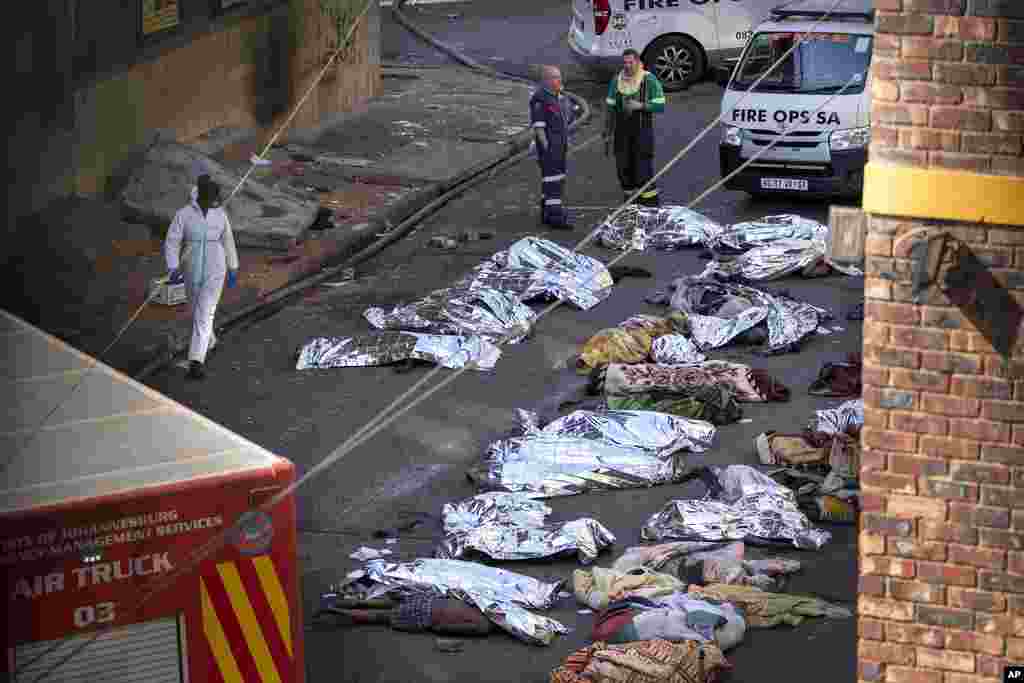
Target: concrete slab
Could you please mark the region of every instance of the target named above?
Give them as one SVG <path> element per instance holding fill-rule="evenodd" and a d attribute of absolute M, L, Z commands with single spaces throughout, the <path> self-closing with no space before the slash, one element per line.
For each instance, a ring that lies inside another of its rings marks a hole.
<path fill-rule="evenodd" d="M 194 148 L 175 143 L 164 143 L 153 146 L 147 153 L 144 161 L 131 175 L 120 197 L 126 212 L 138 221 L 152 225 L 163 235 L 177 211 L 188 202 L 193 181 L 192 172 L 193 164 L 199 162 L 205 165 L 213 179 L 219 184 L 225 198 L 234 188 L 242 176 Z M 274 189 L 251 177 L 227 206 L 238 245 L 274 249 L 288 249 L 304 239 L 317 214 L 318 205 L 284 189 Z"/>
<path fill-rule="evenodd" d="M 433 138 L 412 142 L 368 168 L 375 173 L 398 176 L 415 180 L 442 182 L 449 182 L 467 169 L 486 164 L 507 147 L 496 143 L 473 142 L 440 138 Z"/>

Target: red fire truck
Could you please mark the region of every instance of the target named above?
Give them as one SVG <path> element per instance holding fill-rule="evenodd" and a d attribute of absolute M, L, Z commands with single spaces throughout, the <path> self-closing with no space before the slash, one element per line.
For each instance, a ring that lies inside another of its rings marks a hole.
<path fill-rule="evenodd" d="M 0 367 L 4 409 L 0 410 L 0 567 L 6 592 L 3 632 L 5 680 L 164 682 L 249 681 L 299 683 L 304 679 L 302 627 L 296 561 L 295 505 L 292 495 L 266 505 L 295 479 L 295 467 L 288 462 L 0 309 Z"/>

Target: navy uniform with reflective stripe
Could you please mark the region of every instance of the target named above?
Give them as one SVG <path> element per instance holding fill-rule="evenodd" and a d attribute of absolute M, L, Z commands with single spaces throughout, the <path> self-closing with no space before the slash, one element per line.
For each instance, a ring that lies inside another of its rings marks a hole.
<path fill-rule="evenodd" d="M 545 153 L 538 145 L 537 151 L 542 177 L 542 222 L 552 225 L 567 226 L 567 215 L 562 203 L 562 192 L 566 175 L 567 164 L 568 128 L 573 119 L 573 110 L 570 100 L 564 95 L 556 95 L 545 88 L 539 88 L 530 99 L 530 111 L 531 127 L 545 129 L 549 147 Z"/>

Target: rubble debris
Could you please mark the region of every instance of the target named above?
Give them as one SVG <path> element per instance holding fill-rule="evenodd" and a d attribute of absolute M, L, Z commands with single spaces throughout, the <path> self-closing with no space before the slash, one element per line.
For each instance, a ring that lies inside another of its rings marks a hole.
<path fill-rule="evenodd" d="M 706 586 L 689 585 L 688 594 L 699 598 L 723 601 L 735 605 L 743 611 L 748 626 L 752 628 L 769 628 L 782 624 L 798 627 L 807 617 L 850 618 L 854 615 L 850 610 L 814 597 L 764 591 L 754 586 L 713 584 Z"/>
<path fill-rule="evenodd" d="M 317 337 L 310 340 L 298 350 L 295 357 L 297 370 L 350 367 L 365 367 L 387 365 L 408 360 L 417 360 L 436 364 L 452 369 L 467 367 L 475 370 L 488 371 L 493 369 L 502 351 L 488 340 L 475 336 L 436 335 L 407 332 L 377 332 L 349 337 Z"/>
<path fill-rule="evenodd" d="M 691 641 L 673 643 L 663 640 L 649 640 L 622 644 L 610 644 L 599 642 L 578 650 L 567 657 L 566 662 L 551 673 L 550 683 L 618 683 L 624 681 L 632 683 L 712 683 L 731 667 L 716 644 Z"/>
<path fill-rule="evenodd" d="M 441 596 L 462 600 L 478 607 L 492 623 L 527 643 L 542 645 L 549 645 L 556 635 L 569 632 L 566 627 L 553 619 L 532 613 L 528 609 L 546 609 L 552 606 L 564 581 L 545 582 L 501 569 L 465 561 L 425 558 L 403 563 L 393 563 L 382 560 L 371 560 L 365 567 L 366 576 L 345 583 L 338 588 L 341 597 L 358 597 L 363 599 L 385 595 L 431 592 Z"/>
<path fill-rule="evenodd" d="M 474 335 L 496 343 L 518 343 L 528 336 L 538 315 L 513 294 L 488 288 L 469 289 L 463 288 L 449 288 L 433 292 L 414 302 L 396 307 L 389 311 L 379 307 L 370 307 L 362 315 L 376 329 L 444 335 Z"/>
<path fill-rule="evenodd" d="M 741 364 L 724 361 L 706 361 L 700 364 L 690 365 L 629 364 L 613 363 L 596 369 L 591 375 L 589 391 L 594 394 L 604 394 L 608 396 L 624 396 L 654 392 L 670 393 L 682 396 L 690 396 L 703 387 L 725 384 L 734 392 L 737 400 L 743 402 L 788 401 L 791 392 L 775 378 L 765 371 Z"/>
<path fill-rule="evenodd" d="M 535 498 L 577 494 L 591 490 L 646 487 L 673 482 L 683 475 L 682 452 L 698 453 L 706 451 L 713 442 L 716 430 L 711 423 L 644 411 L 608 411 L 596 412 L 579 410 L 555 420 L 541 430 L 535 414 L 518 410 L 523 435 L 499 440 L 489 445 L 481 461 L 466 473 L 481 489 L 523 493 Z"/>
<path fill-rule="evenodd" d="M 688 540 L 723 541 L 742 540 L 752 545 L 790 545 L 803 549 L 819 549 L 832 537 L 829 532 L 813 527 L 807 517 L 797 506 L 794 493 L 767 476 L 748 466 L 732 465 L 722 468 L 699 467 L 688 473 L 684 479 L 699 478 L 708 486 L 708 494 L 703 500 L 672 500 L 648 519 L 641 531 L 641 537 L 647 541 Z"/>
<path fill-rule="evenodd" d="M 479 554 L 495 560 L 540 559 L 575 553 L 582 564 L 592 564 L 601 551 L 615 543 L 615 536 L 593 518 L 583 518 L 560 524 L 546 524 L 545 520 L 552 512 L 551 508 L 539 501 L 520 494 L 493 492 L 481 494 L 455 504 L 445 504 L 442 513 L 444 520 L 444 538 L 434 555 L 443 559 L 472 559 Z"/>

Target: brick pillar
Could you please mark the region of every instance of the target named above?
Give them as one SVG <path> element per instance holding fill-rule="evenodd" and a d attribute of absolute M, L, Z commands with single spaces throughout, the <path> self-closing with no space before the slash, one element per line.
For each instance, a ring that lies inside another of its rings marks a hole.
<path fill-rule="evenodd" d="M 1024 288 L 1024 159 L 1024 0 L 875 0 L 877 30 L 872 70 L 873 136 L 863 204 L 867 215 L 864 345 L 863 515 L 861 520 L 858 680 L 900 683 L 969 683 L 1001 680 L 1005 663 L 1024 664 L 1024 348 L 1020 338 L 1008 356 L 1000 356 L 972 320 L 939 289 L 931 288 L 919 304 L 911 298 L 910 241 L 895 245 L 901 236 L 921 227 L 958 238 L 986 265 L 1004 287 Z M 1013 298 L 1024 302 L 1024 291 L 1016 291 Z"/>

